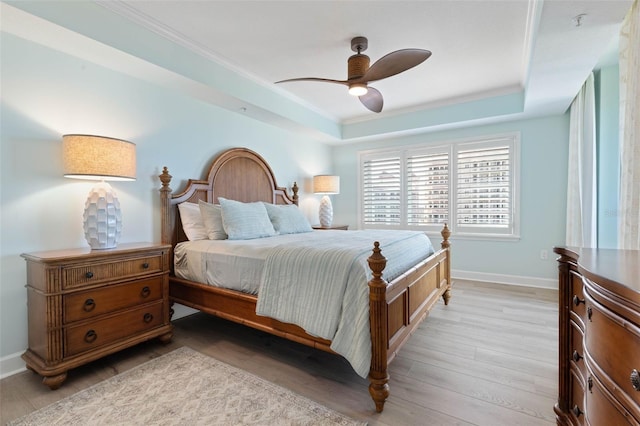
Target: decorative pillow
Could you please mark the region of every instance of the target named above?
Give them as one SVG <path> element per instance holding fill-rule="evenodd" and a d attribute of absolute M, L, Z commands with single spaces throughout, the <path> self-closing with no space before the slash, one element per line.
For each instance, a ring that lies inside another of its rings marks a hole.
<path fill-rule="evenodd" d="M 208 240 L 223 240 L 228 238 L 226 233 L 225 233 L 222 221 L 221 206 L 205 202 L 201 200 L 199 202 L 199 208 L 207 233 Z"/>
<path fill-rule="evenodd" d="M 185 234 L 190 241 L 208 239 L 208 234 L 198 205 L 194 203 L 185 202 L 178 204 L 178 207 L 183 228 Z"/>
<path fill-rule="evenodd" d="M 295 204 L 287 205 L 276 205 L 268 203 L 264 203 L 266 209 L 272 224 L 276 232 L 280 234 L 289 234 L 309 232 L 313 231 L 312 227 L 307 219 Z"/>
<path fill-rule="evenodd" d="M 268 215 L 267 211 L 262 202 L 244 203 L 219 197 L 218 199 L 222 210 L 222 222 L 229 239 L 234 240 L 252 239 L 272 236 L 276 234 Z"/>

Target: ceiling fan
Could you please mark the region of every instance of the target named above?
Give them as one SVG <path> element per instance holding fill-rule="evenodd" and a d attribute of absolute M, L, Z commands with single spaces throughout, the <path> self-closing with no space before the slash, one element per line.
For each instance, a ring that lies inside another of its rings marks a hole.
<path fill-rule="evenodd" d="M 351 49 L 357 53 L 348 59 L 348 80 L 338 80 L 312 77 L 288 79 L 275 82 L 280 83 L 300 81 L 311 81 L 335 83 L 348 86 L 350 95 L 358 96 L 363 105 L 370 110 L 377 113 L 381 112 L 383 107 L 383 97 L 379 91 L 367 84 L 371 82 L 381 80 L 403 72 L 416 66 L 428 59 L 431 55 L 430 50 L 416 49 L 403 49 L 392 52 L 384 56 L 370 66 L 370 57 L 361 53 L 368 48 L 368 41 L 366 37 L 359 36 L 351 39 Z"/>

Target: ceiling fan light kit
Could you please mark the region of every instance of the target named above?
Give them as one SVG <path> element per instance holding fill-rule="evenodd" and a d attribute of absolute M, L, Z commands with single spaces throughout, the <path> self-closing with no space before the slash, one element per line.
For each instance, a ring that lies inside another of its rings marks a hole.
<path fill-rule="evenodd" d="M 360 83 L 355 83 L 350 85 L 349 86 L 349 94 L 350 94 L 357 97 L 365 95 L 368 91 L 366 84 Z"/>
<path fill-rule="evenodd" d="M 384 56 L 370 66 L 370 57 L 361 53 L 368 48 L 368 38 L 360 36 L 351 39 L 351 49 L 357 53 L 348 58 L 348 80 L 337 80 L 313 77 L 297 78 L 277 81 L 276 84 L 285 82 L 304 81 L 329 82 L 348 86 L 350 94 L 358 97 L 362 104 L 371 111 L 378 113 L 382 111 L 383 105 L 383 98 L 381 93 L 373 87 L 368 86 L 369 82 L 381 80 L 403 72 L 420 64 L 431 56 L 431 52 L 423 49 L 403 49 L 392 52 Z"/>

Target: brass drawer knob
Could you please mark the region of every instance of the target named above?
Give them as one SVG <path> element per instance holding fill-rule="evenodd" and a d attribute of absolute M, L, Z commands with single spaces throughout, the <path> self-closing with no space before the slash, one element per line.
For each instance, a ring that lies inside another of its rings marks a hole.
<path fill-rule="evenodd" d="M 86 312 L 90 312 L 95 309 L 96 305 L 96 304 L 94 300 L 95 299 L 89 298 L 84 302 L 83 309 Z"/>
<path fill-rule="evenodd" d="M 142 266 L 144 269 L 148 269 L 149 267 L 149 263 L 146 262 L 142 264 Z"/>
<path fill-rule="evenodd" d="M 85 277 L 88 279 L 94 278 L 92 277 L 94 276 L 93 272 L 89 271 L 85 273 Z"/>
<path fill-rule="evenodd" d="M 151 291 L 149 287 L 148 286 L 144 286 L 142 289 L 140 294 L 142 298 L 144 298 L 148 297 L 151 293 Z"/>
<path fill-rule="evenodd" d="M 573 361 L 577 363 L 579 360 L 583 358 L 577 351 L 578 350 L 574 350 L 572 355 Z"/>
<path fill-rule="evenodd" d="M 92 329 L 88 331 L 87 332 L 84 337 L 85 342 L 89 343 L 93 343 L 97 338 L 97 333 Z"/>
<path fill-rule="evenodd" d="M 583 305 L 585 302 L 585 300 L 584 299 L 580 299 L 577 295 L 574 295 L 573 300 L 573 302 L 575 306 L 579 306 L 582 302 Z"/>
<path fill-rule="evenodd" d="M 150 323 L 153 319 L 153 315 L 150 313 L 145 313 L 143 317 L 143 321 L 146 323 Z"/>
<path fill-rule="evenodd" d="M 637 391 L 640 391 L 640 374 L 637 369 L 633 369 L 630 376 L 630 379 L 633 389 Z"/>

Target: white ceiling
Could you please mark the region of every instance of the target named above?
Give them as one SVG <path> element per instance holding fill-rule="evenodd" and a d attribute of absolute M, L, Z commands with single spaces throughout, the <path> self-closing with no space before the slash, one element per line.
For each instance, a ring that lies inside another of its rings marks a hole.
<path fill-rule="evenodd" d="M 199 1 L 175 0 L 153 1 L 133 0 L 96 2 L 107 10 L 161 36 L 165 47 L 154 45 L 152 50 L 185 48 L 280 96 L 290 99 L 343 127 L 351 124 L 366 123 L 425 113 L 471 101 L 521 94 L 521 105 L 502 115 L 517 117 L 564 112 L 589 73 L 610 49 L 615 47 L 620 24 L 632 0 L 516 0 L 334 1 Z M 350 41 L 355 35 L 369 38 L 368 54 L 373 62 L 391 51 L 406 48 L 420 48 L 432 51 L 432 57 L 416 68 L 370 85 L 382 92 L 385 102 L 383 113 L 376 114 L 369 111 L 341 85 L 312 82 L 296 82 L 274 85 L 277 80 L 299 77 L 347 78 L 346 61 L 351 54 Z M 242 94 L 215 99 L 221 106 L 237 110 Z M 38 9 L 32 2 L 7 2 L 32 13 Z M 263 104 L 262 120 L 278 121 Z M 58 25 L 69 27 L 69 16 L 58 18 Z M 208 84 L 223 92 L 223 81 Z M 55 12 L 48 11 L 40 15 L 50 20 Z M 92 38 L 90 25 L 85 25 L 84 34 Z M 573 17 L 584 13 L 579 26 Z M 141 42 L 131 38 L 130 45 Z M 390 127 L 401 131 L 400 124 Z M 70 1 L 65 7 L 76 7 Z"/>

